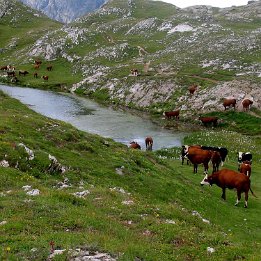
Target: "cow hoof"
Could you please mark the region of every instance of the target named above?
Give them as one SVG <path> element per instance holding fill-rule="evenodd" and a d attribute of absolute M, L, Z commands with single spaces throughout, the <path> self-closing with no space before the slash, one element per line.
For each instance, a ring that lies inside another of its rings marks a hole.
<path fill-rule="evenodd" d="M 244 207 L 245 208 L 247 208 L 246 204 Z"/>

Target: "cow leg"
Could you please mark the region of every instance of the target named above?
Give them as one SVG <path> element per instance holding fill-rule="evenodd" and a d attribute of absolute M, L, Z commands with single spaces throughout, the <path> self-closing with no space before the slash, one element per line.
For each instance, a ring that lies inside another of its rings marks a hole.
<path fill-rule="evenodd" d="M 235 204 L 235 206 L 237 206 L 241 198 L 241 191 L 239 190 L 237 190 L 237 200 Z"/>
<path fill-rule="evenodd" d="M 204 163 L 204 174 L 208 174 L 208 163 Z"/>
<path fill-rule="evenodd" d="M 248 192 L 245 192 L 245 203 L 244 207 L 247 208 L 248 206 Z"/>
<path fill-rule="evenodd" d="M 226 200 L 226 196 L 225 192 L 226 188 L 222 188 L 222 196 L 221 197 L 225 200 Z"/>
<path fill-rule="evenodd" d="M 196 164 L 194 164 L 194 174 L 197 173 L 197 169 L 198 165 Z"/>

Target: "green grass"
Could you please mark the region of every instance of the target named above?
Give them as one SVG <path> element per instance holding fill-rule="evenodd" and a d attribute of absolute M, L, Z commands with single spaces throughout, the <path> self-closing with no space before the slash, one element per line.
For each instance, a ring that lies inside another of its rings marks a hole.
<path fill-rule="evenodd" d="M 121 253 L 119 260 L 133 260 L 137 257 L 147 260 L 234 260 L 241 257 L 247 260 L 260 260 L 260 200 L 250 196 L 248 209 L 244 209 L 242 201 L 238 207 L 234 207 L 235 191 L 228 191 L 226 203 L 220 199 L 221 189 L 217 187 L 200 187 L 199 184 L 203 177 L 201 173 L 194 175 L 191 166 L 181 166 L 179 159 L 179 148 L 167 151 L 150 152 L 128 150 L 125 146 L 104 138 L 78 131 L 70 125 L 43 117 L 30 110 L 25 106 L 1 93 L 0 98 L 0 160 L 5 159 L 11 164 L 9 168 L 0 167 L 1 184 L 0 221 L 8 221 L 0 227 L 1 238 L 0 257 L 4 260 L 16 260 L 20 258 L 38 260 L 46 260 L 50 250 L 49 242 L 54 240 L 56 248 L 66 249 L 82 247 L 110 253 L 117 256 Z M 259 173 L 261 169 L 260 154 L 260 140 L 231 132 L 220 132 L 206 131 L 186 137 L 185 142 L 213 145 L 225 145 L 229 150 L 229 157 L 225 166 L 235 170 L 236 166 L 235 152 L 240 149 L 250 149 L 254 155 L 252 178 L 252 188 L 259 199 L 261 195 L 261 181 Z M 54 155 L 60 163 L 71 168 L 64 174 L 46 172 L 49 164 L 48 154 Z M 34 151 L 36 158 L 28 162 L 26 152 L 20 147 L 14 146 L 21 142 Z M 21 187 L 29 185 L 40 190 L 40 196 L 29 197 Z M 75 197 L 72 193 L 89 189 L 90 193 L 84 199 Z M 58 184 L 67 177 L 71 187 L 64 189 L 58 189 Z M 204 223 L 201 218 L 192 215 L 192 211 L 198 211 L 203 218 L 210 220 L 210 224 Z M 67 250 L 62 256 L 58 256 L 54 260 L 66 260 L 70 255 Z M 124 166 L 123 175 L 117 175 L 115 169 Z M 207 253 L 207 247 L 213 247 L 216 251 L 212 254 Z M 132 199 L 133 205 L 125 205 L 121 202 Z M 165 220 L 173 220 L 176 224 L 168 224 Z M 130 194 L 120 192 L 120 187 Z"/>

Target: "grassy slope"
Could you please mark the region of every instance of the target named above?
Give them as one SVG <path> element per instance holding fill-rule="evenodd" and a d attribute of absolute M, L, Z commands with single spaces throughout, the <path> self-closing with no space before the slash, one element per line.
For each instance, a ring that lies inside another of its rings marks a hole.
<path fill-rule="evenodd" d="M 22 257 L 34 260 L 46 260 L 49 253 L 49 241 L 54 240 L 56 248 L 65 249 L 83 247 L 109 252 L 116 255 L 122 253 L 120 260 L 133 260 L 138 257 L 148 260 L 232 260 L 243 258 L 250 260 L 261 260 L 260 247 L 260 200 L 250 196 L 248 209 L 243 209 L 243 203 L 234 208 L 235 196 L 234 191 L 228 191 L 227 202 L 220 200 L 221 190 L 216 187 L 200 187 L 199 183 L 203 178 L 202 174 L 193 175 L 191 166 L 182 166 L 177 158 L 179 150 L 156 152 L 162 155 L 170 155 L 171 158 L 159 158 L 156 154 L 130 150 L 124 146 L 107 139 L 108 147 L 103 138 L 78 131 L 69 125 L 39 116 L 17 101 L 1 94 L 0 99 L 0 159 L 6 158 L 11 164 L 10 168 L 0 167 L 1 182 L 0 221 L 8 221 L 0 227 L 1 238 L 0 259 L 16 260 Z M 216 144 L 221 140 L 230 150 L 229 159 L 225 167 L 236 168 L 235 152 L 240 148 L 251 149 L 255 155 L 252 178 L 252 188 L 260 199 L 261 193 L 261 181 L 259 173 L 261 169 L 260 154 L 260 140 L 228 132 L 217 133 L 205 132 L 188 138 L 187 142 L 194 143 Z M 71 168 L 66 174 L 49 174 L 45 171 L 49 165 L 48 153 L 57 157 L 58 161 Z M 26 154 L 22 148 L 14 148 L 13 144 L 22 142 L 34 151 L 36 158 L 30 162 L 26 160 Z M 27 185 L 40 189 L 40 196 L 29 197 L 21 187 Z M 90 193 L 85 199 L 75 198 L 71 193 L 88 189 Z M 72 186 L 66 189 L 59 190 L 57 185 L 66 176 Z M 200 218 L 192 215 L 193 210 L 197 211 L 211 223 L 206 225 Z M 115 168 L 124 167 L 124 176 L 116 174 Z M 129 206 L 121 203 L 125 200 L 133 200 L 134 204 Z M 109 188 L 124 188 L 130 195 Z M 207 247 L 214 247 L 216 252 L 212 254 L 207 253 Z M 65 260 L 66 253 L 54 260 Z M 173 220 L 177 224 L 167 224 L 165 220 Z M 14 168 L 18 160 L 20 169 Z M 29 251 L 36 247 L 36 251 Z"/>

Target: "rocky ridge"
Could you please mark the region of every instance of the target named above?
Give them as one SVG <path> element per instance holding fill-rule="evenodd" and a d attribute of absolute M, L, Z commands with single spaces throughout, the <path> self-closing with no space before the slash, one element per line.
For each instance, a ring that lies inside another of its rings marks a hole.
<path fill-rule="evenodd" d="M 261 0 L 245 6 L 220 9 L 207 6 L 196 6 L 182 9 L 166 4 L 161 4 L 162 11 L 167 12 L 164 17 L 156 13 L 144 15 L 146 9 L 157 3 L 131 0 L 122 1 L 112 0 L 98 10 L 93 13 L 78 19 L 73 23 L 66 25 L 55 31 L 51 31 L 39 39 L 28 49 L 16 54 L 23 59 L 31 60 L 35 57 L 42 57 L 46 60 L 50 61 L 63 58 L 71 63 L 72 71 L 82 73 L 83 79 L 69 89 L 74 92 L 80 91 L 87 94 L 102 90 L 107 92 L 112 102 L 118 102 L 123 105 L 158 111 L 169 109 L 181 108 L 185 111 L 209 111 L 221 109 L 220 101 L 223 97 L 234 96 L 239 100 L 249 95 L 254 98 L 254 106 L 260 109 L 261 101 L 258 82 L 261 75 L 261 65 L 258 59 L 261 43 L 260 34 Z M 189 82 L 195 81 L 200 87 L 195 97 L 189 98 L 187 91 Z M 130 68 L 137 67 L 140 72 L 140 76 L 136 77 L 130 74 Z M 203 72 L 204 77 L 190 71 L 190 67 Z M 222 75 L 231 75 L 229 81 L 222 79 Z M 220 75 L 221 80 L 216 76 L 212 82 L 212 75 Z M 86 50 L 79 53 L 77 49 Z M 148 65 L 145 73 L 145 64 Z"/>

